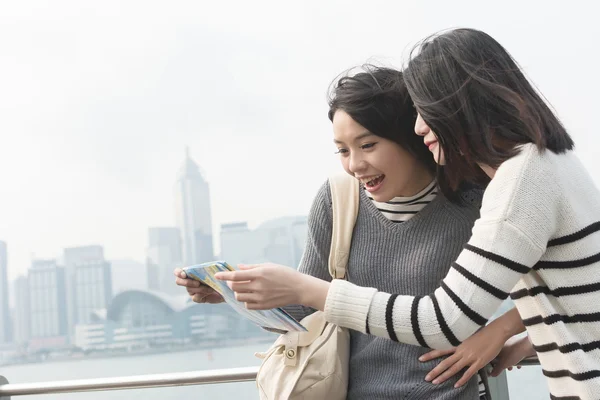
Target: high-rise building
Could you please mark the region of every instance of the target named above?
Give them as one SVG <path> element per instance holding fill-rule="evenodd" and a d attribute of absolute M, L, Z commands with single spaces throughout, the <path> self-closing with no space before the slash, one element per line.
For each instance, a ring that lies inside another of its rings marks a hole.
<path fill-rule="evenodd" d="M 171 227 L 156 227 L 148 229 L 147 268 L 147 273 L 148 289 L 169 293 L 180 293 L 180 289 L 174 284 L 173 269 L 182 266 L 182 244 L 179 229 Z"/>
<path fill-rule="evenodd" d="M 251 263 L 272 262 L 296 268 L 300 262 L 305 244 L 307 232 L 307 217 L 303 216 L 296 217 L 282 217 L 267 221 L 253 230 L 248 229 L 247 223 L 222 224 L 221 229 L 221 253 L 220 258 L 232 264 L 245 263 Z"/>
<path fill-rule="evenodd" d="M 89 323 L 93 312 L 107 307 L 112 297 L 112 287 L 111 266 L 109 262 L 102 260 L 97 260 L 83 265 L 79 265 L 75 272 L 75 298 L 76 304 L 75 313 L 75 324 L 81 323 L 85 324 Z"/>
<path fill-rule="evenodd" d="M 107 307 L 112 297 L 112 288 L 111 265 L 105 260 L 103 246 L 80 246 L 82 247 L 65 248 L 64 253 L 64 260 L 67 273 L 67 286 L 70 286 L 69 323 L 69 331 L 70 335 L 74 334 L 75 325 L 79 323 L 89 323 L 93 312 Z"/>
<path fill-rule="evenodd" d="M 179 228 L 182 242 L 182 257 L 184 265 L 191 265 L 212 260 L 214 254 L 213 249 L 212 225 L 209 186 L 196 163 L 190 157 L 186 148 L 186 157 L 178 176 L 175 193 L 175 204 L 177 224 Z"/>
<path fill-rule="evenodd" d="M 66 345 L 68 340 L 68 334 L 66 299 L 65 271 L 63 267 L 58 266 L 55 260 L 35 260 L 29 270 L 29 293 L 31 338 L 30 343 L 31 348 L 40 348 L 57 347 Z"/>
<path fill-rule="evenodd" d="M 0 343 L 8 343 L 12 341 L 12 327 L 10 315 L 8 286 L 8 273 L 7 246 L 5 242 L 0 241 Z"/>
<path fill-rule="evenodd" d="M 31 318 L 30 295 L 29 284 L 27 276 L 19 276 L 14 283 L 15 304 L 14 323 L 14 342 L 21 345 L 27 343 L 31 335 L 31 323 L 30 318 Z"/>

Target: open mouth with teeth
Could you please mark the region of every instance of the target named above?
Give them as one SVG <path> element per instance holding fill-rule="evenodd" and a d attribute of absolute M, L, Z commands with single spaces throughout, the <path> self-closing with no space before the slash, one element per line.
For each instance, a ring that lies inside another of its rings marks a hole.
<path fill-rule="evenodd" d="M 366 190 L 372 191 L 378 188 L 383 181 L 385 177 L 384 173 L 373 177 L 368 178 L 368 180 L 366 179 L 362 179 L 361 181 L 365 186 Z"/>

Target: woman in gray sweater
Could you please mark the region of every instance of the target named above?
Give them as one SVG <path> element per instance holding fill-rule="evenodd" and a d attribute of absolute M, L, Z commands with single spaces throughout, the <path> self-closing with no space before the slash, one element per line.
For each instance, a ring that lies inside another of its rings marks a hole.
<path fill-rule="evenodd" d="M 392 69 L 366 66 L 364 72 L 340 78 L 331 90 L 329 117 L 333 124 L 333 138 L 343 169 L 362 181 L 365 190 L 360 193 L 359 209 L 348 264 L 347 280 L 360 286 L 377 288 L 386 292 L 423 296 L 435 289 L 470 236 L 471 228 L 478 215 L 481 193 L 474 190 L 457 192 L 452 200 L 438 192 L 435 177 L 435 163 L 430 153 L 413 131 L 416 113 L 402 79 L 402 73 Z M 440 360 L 420 362 L 418 358 L 427 352 L 427 348 L 399 343 L 351 330 L 351 345 L 348 399 L 413 399 L 474 400 L 479 398 L 480 390 L 476 376 L 461 388 L 454 388 L 458 376 L 436 386 L 423 379 Z M 309 214 L 307 244 L 298 271 L 330 282 L 328 264 L 332 227 L 331 195 L 326 181 L 317 194 Z M 178 285 L 186 286 L 196 302 L 219 302 L 220 297 L 205 287 L 198 287 L 198 282 L 185 279 L 179 268 L 175 271 Z M 299 320 L 314 310 L 299 306 L 290 306 L 285 309 Z"/>

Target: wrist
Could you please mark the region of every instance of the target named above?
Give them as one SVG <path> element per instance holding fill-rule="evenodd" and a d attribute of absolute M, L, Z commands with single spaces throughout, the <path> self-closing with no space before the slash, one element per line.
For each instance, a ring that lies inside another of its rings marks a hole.
<path fill-rule="evenodd" d="M 321 311 L 323 312 L 328 292 L 330 283 L 312 276 L 304 274 L 301 274 L 300 280 L 297 285 L 298 297 L 298 303 L 305 306 Z"/>
<path fill-rule="evenodd" d="M 494 329 L 498 329 L 501 333 L 503 338 L 505 342 L 509 340 L 512 337 L 521 333 L 525 331 L 525 327 L 516 308 L 513 308 L 491 323 L 495 325 Z"/>
<path fill-rule="evenodd" d="M 533 345 L 528 335 L 523 336 L 519 341 L 519 346 L 522 352 L 523 355 L 524 353 L 524 358 L 526 358 L 534 356 L 537 354 L 533 347 Z"/>
<path fill-rule="evenodd" d="M 295 303 L 299 305 L 305 305 L 306 299 L 305 297 L 307 284 L 306 275 L 302 273 L 297 274 L 298 278 L 297 281 L 293 284 L 295 292 Z"/>
<path fill-rule="evenodd" d="M 503 325 L 501 329 L 500 330 L 502 337 L 502 338 L 505 342 L 512 338 L 514 336 L 518 334 L 515 329 L 509 325 Z"/>

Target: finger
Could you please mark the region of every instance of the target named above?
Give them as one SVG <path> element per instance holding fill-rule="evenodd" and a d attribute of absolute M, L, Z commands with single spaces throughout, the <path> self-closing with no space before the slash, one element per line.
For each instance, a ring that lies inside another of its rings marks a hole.
<path fill-rule="evenodd" d="M 220 294 L 216 292 L 213 292 L 208 294 L 204 293 L 196 293 L 191 296 L 192 300 L 197 303 L 210 303 L 212 304 L 224 302 L 223 298 Z"/>
<path fill-rule="evenodd" d="M 241 293 L 235 292 L 235 297 L 237 301 L 241 302 L 250 303 L 257 302 L 258 300 L 256 294 L 252 293 Z"/>
<path fill-rule="evenodd" d="M 204 286 L 200 286 L 202 287 L 194 288 L 186 288 L 187 291 L 189 295 L 200 294 L 204 296 L 206 296 L 215 293 L 215 291 L 211 288 Z"/>
<path fill-rule="evenodd" d="M 238 268 L 241 270 L 250 270 L 260 266 L 259 264 L 252 265 L 246 264 L 238 264 Z"/>
<path fill-rule="evenodd" d="M 245 282 L 228 282 L 228 286 L 235 292 L 251 292 L 256 291 L 256 287 L 255 286 L 252 282 L 247 281 Z"/>
<path fill-rule="evenodd" d="M 190 279 L 176 278 L 175 282 L 176 282 L 177 285 L 187 287 L 196 288 L 201 286 L 201 282 Z"/>
<path fill-rule="evenodd" d="M 192 300 L 196 303 L 205 303 L 205 298 L 207 297 L 201 294 L 195 294 L 192 296 Z"/>
<path fill-rule="evenodd" d="M 454 387 L 457 388 L 462 386 L 468 382 L 479 370 L 479 368 L 477 364 L 473 364 L 463 375 L 456 383 Z"/>
<path fill-rule="evenodd" d="M 267 303 L 255 302 L 248 302 L 246 303 L 245 304 L 246 308 L 250 310 L 266 310 L 271 309 L 274 307 Z"/>
<path fill-rule="evenodd" d="M 187 278 L 187 276 L 185 272 L 180 268 L 176 268 L 174 271 L 174 275 L 179 278 L 183 278 L 183 279 Z"/>
<path fill-rule="evenodd" d="M 453 354 L 456 350 L 456 348 L 450 348 L 452 349 L 440 350 L 433 350 L 419 357 L 419 361 L 423 362 L 438 358 L 449 354 Z"/>
<path fill-rule="evenodd" d="M 427 381 L 431 381 L 436 378 L 445 371 L 453 365 L 460 360 L 460 356 L 454 355 L 449 357 L 441 362 L 432 370 L 426 375 L 425 380 Z"/>
<path fill-rule="evenodd" d="M 204 301 L 207 303 L 213 304 L 220 303 L 224 302 L 224 301 L 223 297 L 219 294 L 218 293 L 214 293 L 205 297 Z"/>
<path fill-rule="evenodd" d="M 491 377 L 496 377 L 501 374 L 504 369 L 512 370 L 512 366 L 508 366 L 510 367 L 506 368 L 503 362 L 500 362 L 495 365 L 494 366 L 490 374 Z"/>
<path fill-rule="evenodd" d="M 434 384 L 440 384 L 444 382 L 451 377 L 458 373 L 467 365 L 467 361 L 463 360 L 465 359 L 460 359 L 450 367 L 442 374 L 431 382 Z"/>
<path fill-rule="evenodd" d="M 239 271 L 223 272 L 219 272 L 214 275 L 215 278 L 219 280 L 234 281 L 250 281 L 254 279 L 258 276 L 256 272 L 256 268 L 251 270 Z"/>
<path fill-rule="evenodd" d="M 504 369 L 511 371 L 515 365 L 509 360 L 510 356 L 505 355 L 498 358 L 493 370 L 490 376 L 495 377 L 501 374 Z"/>

